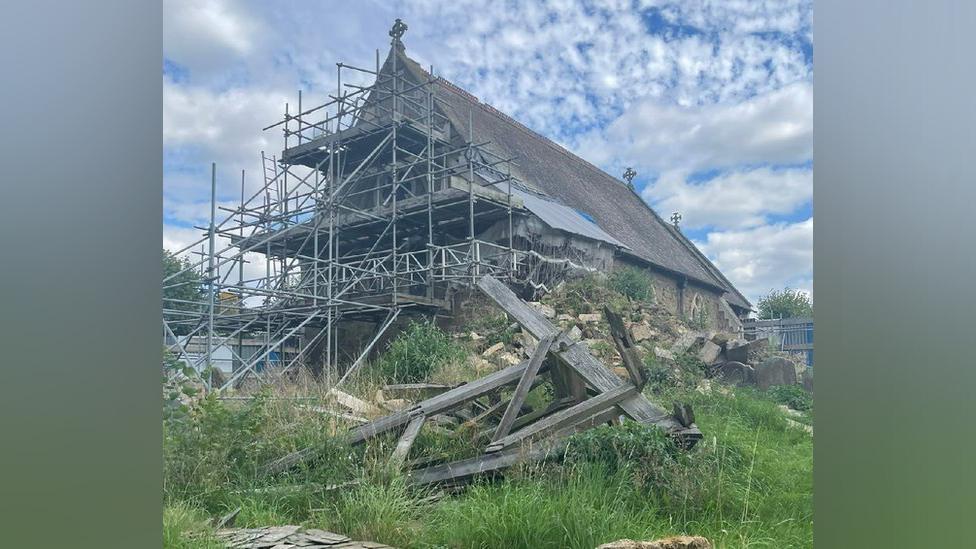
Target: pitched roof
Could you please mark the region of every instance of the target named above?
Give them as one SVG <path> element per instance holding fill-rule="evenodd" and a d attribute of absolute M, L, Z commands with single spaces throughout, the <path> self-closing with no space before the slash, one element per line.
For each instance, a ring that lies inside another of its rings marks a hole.
<path fill-rule="evenodd" d="M 486 147 L 499 156 L 513 158 L 512 174 L 529 188 L 554 198 L 566 206 L 586 213 L 598 226 L 629 248 L 626 252 L 655 266 L 684 275 L 701 283 L 726 290 L 725 298 L 730 304 L 747 309 L 753 308 L 748 301 L 688 239 L 666 222 L 639 196 L 623 182 L 487 104 L 480 101 L 473 95 L 439 76 L 437 96 L 441 108 L 461 135 L 468 136 L 470 120 L 475 142 L 489 141 Z M 428 78 L 428 73 L 401 50 L 399 56 L 407 70 L 419 78 Z"/>

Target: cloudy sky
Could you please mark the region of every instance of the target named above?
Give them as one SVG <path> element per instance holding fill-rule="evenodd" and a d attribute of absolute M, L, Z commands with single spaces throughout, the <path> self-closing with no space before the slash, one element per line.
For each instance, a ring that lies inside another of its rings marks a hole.
<path fill-rule="evenodd" d="M 232 208 L 239 198 L 242 169 L 249 189 L 259 187 L 261 151 L 280 153 L 281 134 L 260 130 L 281 117 L 285 102 L 297 103 L 297 90 L 302 89 L 305 105 L 321 102 L 335 89 L 336 61 L 372 66 L 377 48 L 384 56 L 389 46 L 388 30 L 397 16 L 410 25 L 404 39 L 410 57 L 618 177 L 628 165 L 639 171 L 635 182 L 642 196 L 665 218 L 680 211 L 683 230 L 753 302 L 771 289 L 788 286 L 812 292 L 812 83 L 813 73 L 811 1 L 573 1 L 505 2 L 488 0 L 313 2 L 286 2 L 215 0 L 165 0 L 163 68 L 164 246 L 173 250 L 197 239 L 209 216 L 210 161 L 218 164 L 218 201 Z"/>

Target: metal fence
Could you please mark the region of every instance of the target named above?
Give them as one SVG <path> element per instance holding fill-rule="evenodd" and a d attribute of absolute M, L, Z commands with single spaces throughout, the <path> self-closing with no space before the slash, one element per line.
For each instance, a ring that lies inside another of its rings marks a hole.
<path fill-rule="evenodd" d="M 805 317 L 801 318 L 793 318 L 766 320 L 748 319 L 743 322 L 743 330 L 744 336 L 748 341 L 763 337 L 767 337 L 773 345 L 784 351 L 805 356 L 806 365 L 812 368 L 814 363 L 814 325 L 813 318 Z"/>

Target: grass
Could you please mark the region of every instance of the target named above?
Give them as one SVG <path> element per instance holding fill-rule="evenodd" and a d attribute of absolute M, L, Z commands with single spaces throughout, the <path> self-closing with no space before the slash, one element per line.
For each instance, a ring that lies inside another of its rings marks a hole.
<path fill-rule="evenodd" d="M 703 374 L 702 364 L 691 354 L 676 357 L 677 369 L 658 363 L 649 352 L 646 359 L 652 378 L 644 393 L 668 410 L 675 401 L 691 403 L 704 438 L 692 451 L 679 451 L 658 430 L 631 423 L 616 427 L 600 427 L 573 437 L 563 459 L 512 468 L 503 480 L 481 480 L 457 495 L 432 498 L 431 489 L 409 489 L 399 471 L 389 469 L 388 458 L 397 438 L 395 433 L 373 439 L 367 447 L 349 448 L 338 435 L 351 425 L 308 408 L 305 404 L 324 404 L 329 387 L 323 382 L 305 380 L 258 393 L 248 401 L 222 401 L 209 397 L 189 408 L 173 405 L 164 420 L 164 548 L 209 549 L 217 546 L 208 521 L 240 506 L 236 527 L 300 524 L 405 548 L 588 548 L 620 538 L 651 539 L 677 534 L 704 535 L 718 547 L 812 547 L 812 435 L 789 424 L 778 403 L 804 407 L 808 396 L 787 388 L 763 393 L 746 388 L 714 388 L 705 395 L 695 390 Z M 386 381 L 469 379 L 474 375 L 464 344 L 428 324 L 414 324 L 376 361 L 342 389 L 367 400 Z M 411 450 L 411 457 L 435 456 L 452 461 L 476 454 L 486 441 L 475 439 L 479 428 L 463 428 L 451 434 L 424 427 Z M 611 282 L 590 277 L 567 283 L 555 305 L 576 312 L 595 312 L 605 303 L 626 308 L 628 299 L 607 287 Z M 316 458 L 287 472 L 262 476 L 260 467 L 294 450 L 316 447 Z M 492 337 L 507 337 L 502 317 L 486 318 L 477 326 Z M 537 409 L 553 398 L 545 384 L 531 392 L 527 402 Z M 353 480 L 359 484 L 342 490 L 323 490 L 326 485 Z M 812 402 L 802 421 L 812 423 Z M 179 398 L 165 394 L 171 404 Z"/>
<path fill-rule="evenodd" d="M 169 425 L 164 522 L 164 548 L 215 548 L 205 522 L 238 506 L 243 508 L 235 524 L 246 527 L 300 523 L 399 547 L 592 547 L 618 538 L 649 539 L 680 533 L 705 535 L 719 547 L 810 547 L 812 543 L 812 440 L 809 434 L 789 426 L 773 398 L 741 387 L 732 394 L 702 394 L 678 387 L 659 389 L 652 397 L 663 405 L 677 399 L 692 404 L 705 438 L 690 452 L 671 452 L 657 432 L 632 425 L 616 428 L 603 427 L 577 436 L 569 448 L 570 458 L 562 462 L 523 467 L 500 482 L 481 481 L 459 495 L 428 503 L 428 493 L 410 491 L 396 472 L 385 469 L 384 460 L 394 441 L 382 441 L 368 452 L 350 454 L 330 436 L 306 432 L 318 430 L 321 424 L 293 409 L 296 405 L 265 400 L 237 406 L 221 402 L 205 404 L 206 414 L 193 419 L 193 430 L 214 438 L 214 445 L 182 446 Z M 318 440 L 325 455 L 316 465 L 267 479 L 248 472 L 257 464 L 299 444 Z M 466 441 L 426 434 L 417 440 L 416 456 L 435 451 L 464 454 Z M 315 488 L 327 481 L 359 478 L 360 487 L 328 494 Z M 172 452 L 178 448 L 197 466 L 190 475 Z M 249 448 L 253 457 L 231 457 L 241 448 Z M 224 463 L 222 474 L 214 478 L 215 463 Z M 297 421 L 297 425 L 282 434 L 280 426 Z M 301 487 L 293 490 L 266 490 L 288 485 Z M 215 446 L 229 446 L 211 456 Z M 279 452 L 266 447 L 281 445 Z"/>

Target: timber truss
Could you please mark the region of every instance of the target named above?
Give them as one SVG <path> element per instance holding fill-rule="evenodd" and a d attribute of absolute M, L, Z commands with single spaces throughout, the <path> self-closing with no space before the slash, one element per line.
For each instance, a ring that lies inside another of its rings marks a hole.
<path fill-rule="evenodd" d="M 441 392 L 406 409 L 358 426 L 348 433 L 348 442 L 355 445 L 364 443 L 378 436 L 399 433 L 399 438 L 390 459 L 395 467 L 412 466 L 408 478 L 415 485 L 438 483 L 459 484 L 479 475 L 491 474 L 521 462 L 544 459 L 560 449 L 568 436 L 605 423 L 618 421 L 622 415 L 641 423 L 659 427 L 684 447 L 689 448 L 702 438 L 690 406 L 675 404 L 673 415 L 648 400 L 641 392 L 648 377 L 620 317 L 605 308 L 613 337 L 627 370 L 628 380 L 621 379 L 592 355 L 586 343 L 574 340 L 559 330 L 538 311 L 519 298 L 504 284 L 490 275 L 484 275 L 476 285 L 539 342 L 527 360 L 456 387 L 426 385 Z M 481 429 L 479 439 L 489 439 L 480 455 L 454 462 L 434 464 L 430 458 L 407 462 L 412 445 L 426 424 L 443 425 L 437 419 L 463 411 L 467 424 Z M 285 456 L 265 466 L 264 474 L 278 473 L 317 457 L 318 448 L 307 448 Z M 523 405 L 531 389 L 547 382 L 552 384 L 554 397 L 549 405 L 538 410 L 523 412 Z M 514 385 L 514 389 L 507 398 L 501 398 L 501 391 Z"/>

